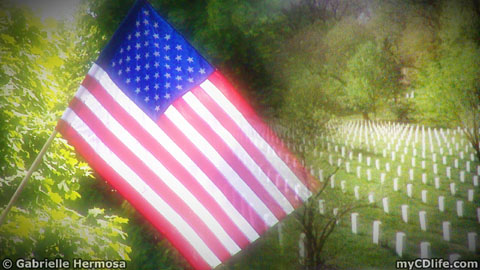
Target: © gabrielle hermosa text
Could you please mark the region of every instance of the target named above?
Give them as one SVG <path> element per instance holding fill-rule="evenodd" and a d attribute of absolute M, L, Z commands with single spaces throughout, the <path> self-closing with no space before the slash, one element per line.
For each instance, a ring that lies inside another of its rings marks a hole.
<path fill-rule="evenodd" d="M 59 258 L 55 259 L 45 259 L 41 260 L 33 259 L 18 259 L 15 264 L 17 268 L 22 269 L 66 269 L 70 268 L 77 269 L 125 269 L 127 264 L 125 260 L 85 260 L 77 258 L 71 261 Z"/>

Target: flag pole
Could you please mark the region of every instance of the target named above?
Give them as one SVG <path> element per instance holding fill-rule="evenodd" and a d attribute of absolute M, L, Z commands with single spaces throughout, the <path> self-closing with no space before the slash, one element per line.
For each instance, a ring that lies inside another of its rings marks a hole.
<path fill-rule="evenodd" d="M 27 173 L 16 190 L 14 194 L 10 200 L 7 206 L 3 211 L 0 217 L 0 226 L 3 224 L 9 211 L 18 198 L 20 194 L 24 188 L 30 177 L 42 160 L 42 159 L 48 148 L 57 134 L 57 130 L 55 128 L 54 130 L 44 145 L 27 172 Z"/>

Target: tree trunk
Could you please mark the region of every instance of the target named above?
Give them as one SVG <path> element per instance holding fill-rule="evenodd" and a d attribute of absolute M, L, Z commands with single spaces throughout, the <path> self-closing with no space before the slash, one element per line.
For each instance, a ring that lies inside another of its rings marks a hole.
<path fill-rule="evenodd" d="M 369 112 L 362 112 L 362 116 L 364 120 L 370 120 L 368 113 Z"/>

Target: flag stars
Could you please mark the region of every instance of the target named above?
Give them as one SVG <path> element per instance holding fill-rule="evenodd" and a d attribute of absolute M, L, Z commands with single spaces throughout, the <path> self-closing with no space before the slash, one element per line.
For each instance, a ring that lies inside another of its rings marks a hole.
<path fill-rule="evenodd" d="M 127 77 L 126 82 L 128 85 L 131 81 L 131 79 L 129 78 L 128 79 Z"/>
<path fill-rule="evenodd" d="M 150 42 L 146 41 L 144 43 L 144 47 L 148 47 L 149 43 Z"/>
<path fill-rule="evenodd" d="M 128 40 L 131 40 L 132 36 L 130 33 L 127 37 Z"/>
<path fill-rule="evenodd" d="M 135 80 L 137 83 L 140 82 L 140 77 L 138 75 Z"/>
<path fill-rule="evenodd" d="M 147 69 L 147 71 L 150 67 L 149 63 L 148 63 L 146 64 L 145 65 L 145 69 Z"/>
<path fill-rule="evenodd" d="M 187 60 L 190 64 L 191 63 L 193 62 L 193 58 L 192 57 L 188 57 Z"/>
<path fill-rule="evenodd" d="M 159 35 L 156 33 L 154 35 L 153 33 L 153 37 L 156 39 L 159 39 Z"/>
<path fill-rule="evenodd" d="M 120 50 L 121 55 L 122 54 L 124 53 L 124 49 L 122 47 Z"/>
<path fill-rule="evenodd" d="M 136 27 L 139 27 L 140 25 L 140 21 L 136 21 Z"/>
<path fill-rule="evenodd" d="M 171 68 L 169 64 L 166 63 L 164 66 L 166 69 L 170 69 Z"/>
<path fill-rule="evenodd" d="M 181 76 L 176 76 L 175 78 L 177 81 L 181 81 L 182 79 L 182 77 Z"/>
<path fill-rule="evenodd" d="M 123 63 L 123 59 L 119 59 L 118 63 L 121 65 Z"/>
<path fill-rule="evenodd" d="M 140 43 L 136 43 L 135 47 L 136 49 L 140 49 L 141 47 Z"/>
<path fill-rule="evenodd" d="M 149 23 L 150 22 L 146 19 L 143 20 L 144 25 L 148 25 Z"/>
<path fill-rule="evenodd" d="M 154 43 L 154 46 L 157 48 L 159 48 L 159 44 L 158 43 Z"/>
<path fill-rule="evenodd" d="M 193 78 L 190 77 L 186 80 L 188 80 L 188 82 L 193 83 Z"/>
<path fill-rule="evenodd" d="M 141 58 L 139 54 L 136 54 L 135 59 L 138 60 Z"/>
<path fill-rule="evenodd" d="M 160 106 L 157 105 L 155 108 L 155 112 L 156 110 L 157 112 L 160 110 Z"/>
<path fill-rule="evenodd" d="M 192 73 L 194 71 L 193 68 L 189 66 L 187 69 L 188 72 Z"/>
<path fill-rule="evenodd" d="M 199 71 L 200 74 L 205 74 L 206 73 L 204 68 L 200 68 Z"/>
<path fill-rule="evenodd" d="M 157 82 L 154 86 L 154 89 L 157 90 L 160 88 L 158 83 Z M 158 99 L 157 97 L 156 99 Z"/>
<path fill-rule="evenodd" d="M 165 55 L 164 58 L 166 61 L 170 61 L 170 57 L 167 55 Z"/>
<path fill-rule="evenodd" d="M 170 46 L 168 45 L 166 45 L 162 48 L 166 51 L 170 50 Z"/>
<path fill-rule="evenodd" d="M 165 73 L 165 75 L 164 75 L 167 79 L 171 77 L 171 74 L 169 73 Z"/>
<path fill-rule="evenodd" d="M 174 69 L 178 72 L 181 72 L 182 70 L 180 66 L 178 66 Z"/>
<path fill-rule="evenodd" d="M 153 26 L 155 27 L 153 28 L 158 28 L 158 23 L 156 21 Z"/>
<path fill-rule="evenodd" d="M 158 79 L 159 77 L 159 73 L 157 72 L 154 74 L 154 78 Z"/>
<path fill-rule="evenodd" d="M 181 90 L 183 89 L 182 85 L 178 85 L 177 84 L 176 89 Z"/>
<path fill-rule="evenodd" d="M 164 87 L 167 89 L 171 87 L 171 85 L 168 81 L 167 83 L 165 83 Z"/>
<path fill-rule="evenodd" d="M 150 31 L 149 30 L 145 30 L 144 33 L 145 36 L 148 36 Z"/>
<path fill-rule="evenodd" d="M 176 44 L 176 48 L 175 46 L 176 50 L 180 50 L 178 51 L 182 50 L 182 47 L 179 43 L 177 46 Z"/>
<path fill-rule="evenodd" d="M 158 100 L 159 99 L 159 95 L 157 93 L 154 97 L 155 100 Z"/>
<path fill-rule="evenodd" d="M 144 88 L 145 92 L 148 92 L 150 90 L 149 85 L 146 85 Z"/>
<path fill-rule="evenodd" d="M 161 54 L 157 51 L 155 51 L 154 54 L 155 57 L 159 57 L 160 55 Z"/>
<path fill-rule="evenodd" d="M 178 55 L 174 58 L 178 61 L 181 61 L 182 60 L 182 56 L 180 55 Z"/>
<path fill-rule="evenodd" d="M 140 89 L 138 86 L 135 91 L 136 94 L 139 94 L 140 93 Z"/>
<path fill-rule="evenodd" d="M 130 67 L 127 66 L 125 71 L 128 73 L 131 71 Z"/>
<path fill-rule="evenodd" d="M 127 51 L 130 51 L 131 50 L 131 46 L 129 44 L 127 47 Z M 130 36 L 131 36 L 131 35 L 130 34 Z"/>
<path fill-rule="evenodd" d="M 118 75 L 121 75 L 122 74 L 122 70 L 120 70 L 122 69 L 118 70 Z"/>
<path fill-rule="evenodd" d="M 141 33 L 140 35 L 140 32 L 137 31 L 135 34 L 136 39 L 137 38 L 140 37 Z"/>
<path fill-rule="evenodd" d="M 138 64 L 135 69 L 136 71 L 140 71 L 141 69 L 141 68 Z"/>
<path fill-rule="evenodd" d="M 150 56 L 151 55 L 147 52 L 146 54 L 145 52 L 145 58 L 149 58 Z"/>
<path fill-rule="evenodd" d="M 154 65 L 155 68 L 158 68 L 159 66 L 159 62 L 155 62 Z"/>
<path fill-rule="evenodd" d="M 147 17 L 149 15 L 149 11 L 148 10 L 144 10 L 143 12 Z"/>
<path fill-rule="evenodd" d="M 165 99 L 169 99 L 170 98 L 170 94 L 168 93 L 167 92 L 164 96 Z"/>
<path fill-rule="evenodd" d="M 114 67 L 116 66 L 116 63 L 114 62 L 112 62 L 111 66 Z"/>
<path fill-rule="evenodd" d="M 170 41 L 171 36 L 168 34 L 167 33 L 164 37 L 164 39 L 168 41 L 169 39 Z"/>
<path fill-rule="evenodd" d="M 147 73 L 147 76 L 146 74 L 144 78 L 147 82 L 150 78 L 150 77 Z"/>
<path fill-rule="evenodd" d="M 148 103 L 150 99 L 148 96 L 146 97 L 145 97 L 144 101 Z"/>
<path fill-rule="evenodd" d="M 127 56 L 126 59 L 127 63 L 128 62 L 131 60 L 130 56 Z"/>

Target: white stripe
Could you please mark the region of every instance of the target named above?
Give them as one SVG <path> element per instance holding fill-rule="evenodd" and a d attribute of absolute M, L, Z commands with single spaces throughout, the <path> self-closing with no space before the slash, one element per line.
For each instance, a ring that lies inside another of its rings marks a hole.
<path fill-rule="evenodd" d="M 226 197 L 222 192 L 194 162 L 175 144 L 167 134 L 131 100 L 113 83 L 106 72 L 95 63 L 90 70 L 88 74 L 97 80 L 111 97 L 133 117 L 137 122 L 142 123 L 142 127 L 161 145 L 193 176 L 195 177 L 205 190 L 209 191 L 210 195 L 216 200 L 230 218 L 251 242 L 257 239 L 259 235 L 250 224 L 238 211 Z"/>
<path fill-rule="evenodd" d="M 175 107 L 170 106 L 164 113 L 182 132 L 192 143 L 196 145 L 199 150 L 212 162 L 232 186 L 245 198 L 247 202 L 262 218 L 269 226 L 273 226 L 278 221 L 271 211 L 267 207 L 264 203 L 250 188 L 236 172 L 209 143 L 200 133 L 195 130 L 181 114 L 177 111 Z"/>
<path fill-rule="evenodd" d="M 206 79 L 200 86 L 229 116 L 237 125 L 250 139 L 255 145 L 265 156 L 272 165 L 282 176 L 293 190 L 299 190 L 298 196 L 304 201 L 311 196 L 311 192 L 305 186 L 275 152 L 267 142 L 257 132 L 236 108 L 221 92 L 213 83 Z"/>
<path fill-rule="evenodd" d="M 81 85 L 76 95 L 105 126 L 129 149 L 160 179 L 180 198 L 185 201 L 187 205 L 207 226 L 218 239 L 227 249 L 232 255 L 241 250 L 236 243 L 230 237 L 219 223 L 196 197 L 173 175 L 146 149 L 121 125 L 115 119 L 96 99 L 89 91 Z"/>
<path fill-rule="evenodd" d="M 181 233 L 183 237 L 198 253 L 209 265 L 213 268 L 222 263 L 186 221 L 177 213 L 160 197 L 131 169 L 107 147 L 83 121 L 68 107 L 62 117 L 63 120 L 67 122 L 100 157 L 113 169 L 135 190 L 144 197 L 155 210 L 167 219 Z"/>
<path fill-rule="evenodd" d="M 242 162 L 265 189 L 275 200 L 287 214 L 291 213 L 294 209 L 286 198 L 278 189 L 258 165 L 251 157 L 239 142 L 232 136 L 206 107 L 190 92 L 188 92 L 182 97 L 189 106 L 197 113 L 199 117 L 205 120 L 206 122 L 222 139 Z"/>

